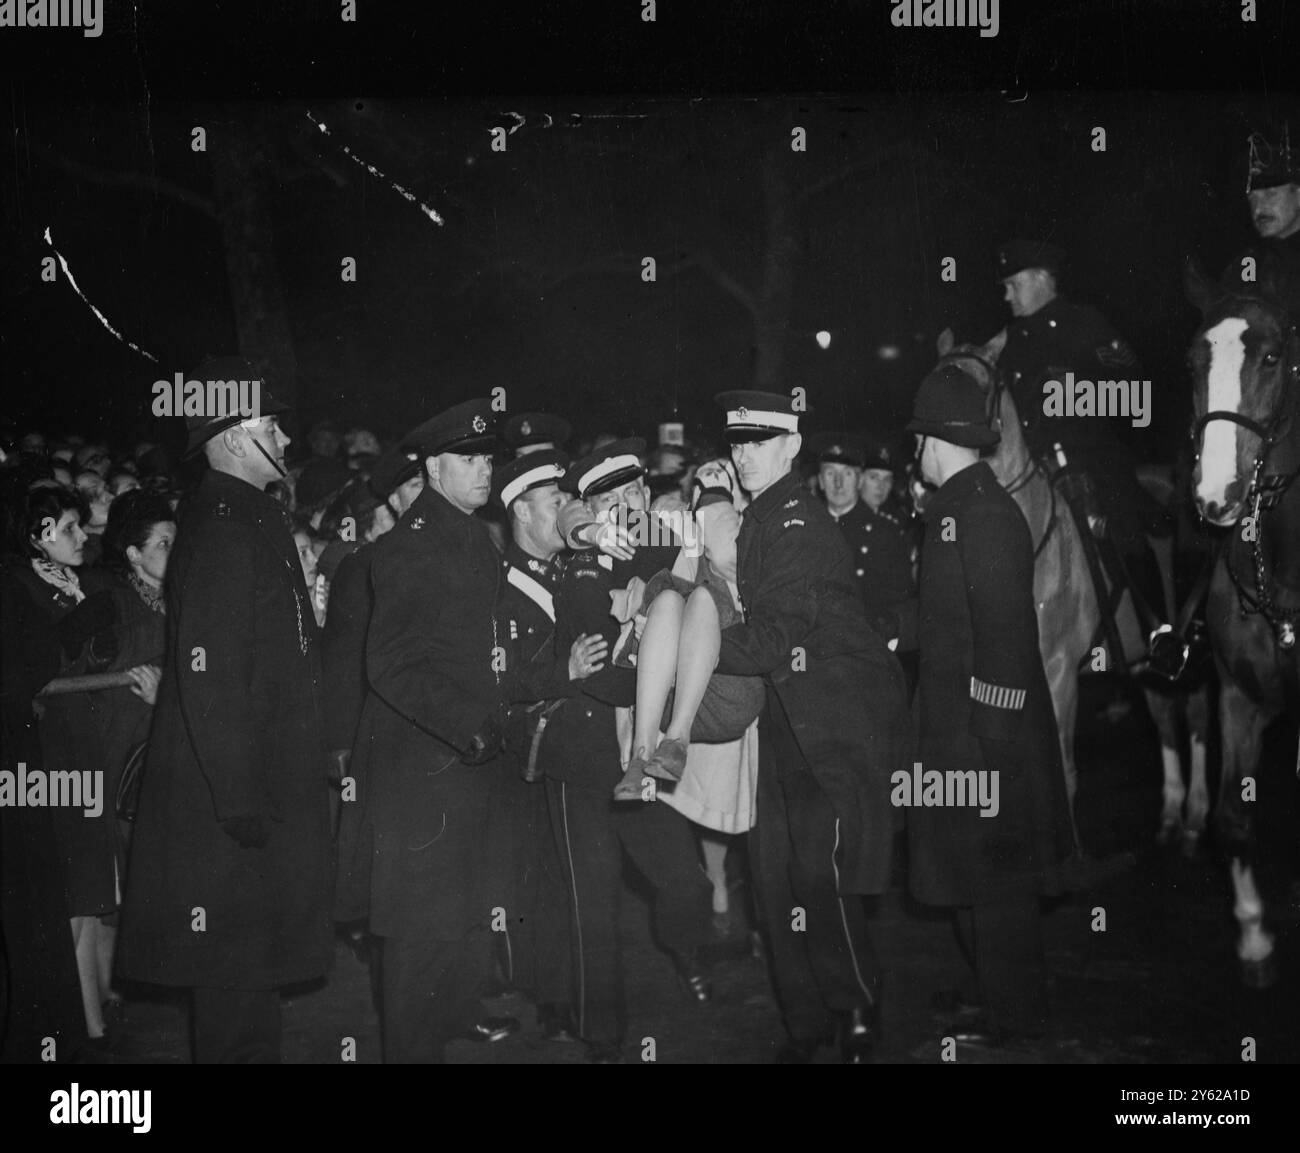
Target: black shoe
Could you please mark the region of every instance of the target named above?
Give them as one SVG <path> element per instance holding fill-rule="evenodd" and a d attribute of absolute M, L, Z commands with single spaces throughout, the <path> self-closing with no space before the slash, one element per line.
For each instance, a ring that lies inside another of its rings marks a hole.
<path fill-rule="evenodd" d="M 537 1018 L 543 1040 L 561 1043 L 573 1043 L 579 1040 L 576 1026 L 573 1020 L 570 1008 L 566 1005 L 557 1005 L 553 1003 L 544 1003 L 538 1006 Z"/>
<path fill-rule="evenodd" d="M 962 1024 L 954 1024 L 946 1031 L 946 1035 L 952 1037 L 958 1044 L 983 1049 L 998 1050 L 1012 1047 L 1019 1048 L 1039 1046 L 1045 1040 L 1045 1034 L 1034 1035 L 997 1025 L 982 1013 L 973 1020 Z"/>
<path fill-rule="evenodd" d="M 521 1026 L 515 1017 L 488 1017 L 474 1023 L 460 1035 L 465 1039 L 485 1043 L 497 1042 L 517 1032 Z"/>
<path fill-rule="evenodd" d="M 842 1061 L 846 1064 L 859 1064 L 870 1063 L 877 1041 L 877 1029 L 879 998 L 873 1006 L 857 1006 L 848 1013 L 842 1027 L 841 1044 Z"/>
<path fill-rule="evenodd" d="M 778 1050 L 774 1059 L 774 1063 L 783 1064 L 807 1064 L 812 1062 L 817 1052 L 825 1043 L 824 1039 L 814 1038 L 797 1039 L 791 1038 L 784 1043 Z"/>
<path fill-rule="evenodd" d="M 932 995 L 930 1003 L 931 1010 L 936 1013 L 954 1015 L 978 1013 L 982 1010 L 982 1005 L 977 998 L 972 998 L 959 988 L 945 988 L 937 991 Z"/>
<path fill-rule="evenodd" d="M 675 966 L 679 984 L 684 994 L 691 1000 L 698 1004 L 706 1004 L 711 1001 L 713 993 L 712 984 L 696 951 L 688 957 L 675 957 Z"/>
<path fill-rule="evenodd" d="M 619 1043 L 589 1042 L 586 1057 L 587 1063 L 598 1064 L 616 1064 L 623 1063 L 623 1057 Z"/>

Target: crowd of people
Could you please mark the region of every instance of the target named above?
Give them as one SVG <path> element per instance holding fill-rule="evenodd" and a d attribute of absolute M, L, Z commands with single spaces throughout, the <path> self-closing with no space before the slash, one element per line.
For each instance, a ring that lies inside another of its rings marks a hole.
<path fill-rule="evenodd" d="M 593 1062 L 620 1061 L 628 1023 L 618 918 L 627 860 L 647 882 L 656 938 L 690 1002 L 709 1003 L 712 918 L 729 913 L 728 851 L 746 847 L 757 922 L 786 1029 L 777 1060 L 803 1063 L 831 1043 L 848 1063 L 871 1059 L 882 993 L 864 898 L 885 892 L 905 810 L 910 887 L 919 900 L 950 909 L 977 983 L 950 1001 L 968 1015 L 947 1034 L 973 1044 L 1044 1035 L 1050 1020 L 1036 898 L 1061 889 L 1060 866 L 1074 848 L 1033 600 L 1034 545 L 1022 514 L 981 458 L 1000 438 L 979 382 L 950 362 L 921 381 L 904 441 L 814 430 L 815 411 L 777 392 L 719 393 L 721 454 L 604 435 L 568 454 L 569 424 L 554 413 L 499 414 L 487 398 L 452 405 L 386 447 L 365 430 L 312 429 L 309 460 L 291 468 L 279 406 L 264 387 L 260 412 L 185 416 L 186 460 L 207 462 L 195 484 L 163 447 L 142 442 L 127 454 L 77 436 L 14 429 L 3 445 L 3 769 L 12 775 L 3 805 L 4 1058 L 14 1062 L 111 1056 L 126 980 L 190 989 L 195 1061 L 278 1061 L 280 989 L 327 974 L 340 935 L 371 960 L 386 1062 L 440 1062 L 454 1038 L 491 1043 L 519 1030 L 517 1019 L 484 1015 L 485 988 L 505 982 L 534 999 L 545 1039 L 584 1043 Z M 1058 296 L 1064 254 L 1050 244 L 1016 241 L 1001 248 L 997 266 L 1012 313 L 1002 364 L 1035 439 L 1089 459 L 1121 550 L 1140 554 L 1145 534 L 1127 460 L 1098 423 L 1041 419 L 1036 391 L 1050 372 L 1133 366 L 1132 352 L 1098 314 Z M 994 778 L 991 805 L 932 800 L 920 768 Z M 42 776 L 84 782 L 74 805 L 14 792 Z M 260 378 L 250 362 L 220 357 L 194 370 L 200 381 Z M 922 525 L 906 494 L 920 482 L 931 490 Z"/>

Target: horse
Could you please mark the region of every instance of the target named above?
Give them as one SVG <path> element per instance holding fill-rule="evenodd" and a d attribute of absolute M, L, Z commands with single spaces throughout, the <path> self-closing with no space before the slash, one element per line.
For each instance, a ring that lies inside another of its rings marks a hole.
<path fill-rule="evenodd" d="M 1147 641 L 1131 592 L 1125 588 L 1113 611 L 1121 652 L 1112 653 L 1104 643 L 1100 593 L 1113 600 L 1109 574 L 1101 573 L 1104 589 L 1096 590 L 1078 524 L 1045 468 L 1030 453 L 1011 391 L 1003 387 L 996 364 L 1006 340 L 1005 329 L 985 345 L 955 344 L 950 329 L 938 337 L 939 365 L 953 364 L 974 377 L 986 394 L 990 421 L 1001 433 L 999 444 L 984 459 L 1024 514 L 1034 543 L 1034 594 L 1039 630 L 1040 650 L 1055 712 L 1076 849 L 1082 854 L 1074 811 L 1077 788 L 1077 768 L 1074 749 L 1081 665 L 1099 672 L 1132 665 L 1147 652 Z M 1181 761 L 1178 750 L 1178 706 L 1173 696 L 1144 686 L 1143 693 L 1159 736 L 1165 769 L 1166 795 L 1161 837 L 1166 840 L 1180 826 L 1185 853 L 1194 852 L 1205 823 L 1205 810 L 1189 804 L 1189 821 L 1182 827 L 1180 794 L 1171 806 L 1171 777 L 1181 789 Z M 1203 755 L 1198 786 L 1194 756 L 1192 797 L 1206 797 Z M 1172 589 L 1172 579 L 1158 550 L 1166 589 Z"/>
<path fill-rule="evenodd" d="M 1300 616 L 1300 484 L 1293 483 L 1300 472 L 1300 341 L 1295 318 L 1269 296 L 1225 291 L 1189 262 L 1184 271 L 1186 297 L 1202 314 L 1189 351 L 1197 458 L 1193 480 L 1197 510 L 1208 524 L 1226 529 L 1208 591 L 1207 624 L 1221 686 L 1219 704 L 1223 761 L 1216 826 L 1228 860 L 1239 932 L 1236 951 L 1245 985 L 1264 988 L 1276 978 L 1273 935 L 1264 927 L 1264 905 L 1254 874 L 1256 847 L 1253 788 L 1265 729 L 1277 716 L 1300 709 L 1300 645 L 1295 637 Z"/>

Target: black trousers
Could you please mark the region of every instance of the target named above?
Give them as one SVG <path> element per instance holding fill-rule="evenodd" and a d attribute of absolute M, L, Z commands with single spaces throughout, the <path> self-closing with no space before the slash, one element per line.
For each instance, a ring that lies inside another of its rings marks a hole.
<path fill-rule="evenodd" d="M 195 1064 L 278 1064 L 281 1059 L 281 1014 L 279 990 L 237 990 L 197 987 L 192 992 L 193 1059 Z"/>
<path fill-rule="evenodd" d="M 477 995 L 489 953 L 486 927 L 478 926 L 455 940 L 440 939 L 430 932 L 383 938 L 381 961 L 383 1046 L 385 1064 L 443 1064 L 445 1044 L 480 1017 L 482 1008 Z"/>
<path fill-rule="evenodd" d="M 548 792 L 543 782 L 527 783 L 520 778 L 518 761 L 504 757 L 492 814 L 490 864 L 485 888 L 488 909 L 503 911 L 504 930 L 493 934 L 499 960 L 510 983 L 531 995 L 537 1003 L 565 1004 L 570 1001 L 569 888 L 561 865 L 558 844 L 551 819 Z"/>
<path fill-rule="evenodd" d="M 606 1044 L 621 1043 L 626 1027 L 626 1008 L 619 933 L 624 852 L 653 888 L 652 911 L 654 932 L 659 944 L 674 954 L 684 957 L 708 940 L 711 888 L 700 867 L 694 837 L 688 820 L 659 802 L 617 806 L 611 799 L 612 787 L 593 789 L 547 778 L 546 787 L 571 903 L 575 1010 L 580 1034 L 589 1041 Z"/>
<path fill-rule="evenodd" d="M 878 964 L 868 933 L 863 897 L 839 894 L 840 826 L 831 802 L 816 780 L 801 753 L 778 699 L 769 691 L 769 706 L 761 723 L 757 824 L 750 834 L 750 856 L 760 914 L 766 926 L 771 955 L 773 979 L 788 1033 L 797 1040 L 829 1039 L 835 1033 L 838 1013 L 873 1005 L 879 983 Z"/>
<path fill-rule="evenodd" d="M 1048 1028 L 1048 998 L 1040 913 L 1037 895 L 1027 887 L 1019 891 L 1008 892 L 956 911 L 957 937 L 974 968 L 987 1015 L 993 1025 L 1021 1034 L 1042 1035 Z"/>

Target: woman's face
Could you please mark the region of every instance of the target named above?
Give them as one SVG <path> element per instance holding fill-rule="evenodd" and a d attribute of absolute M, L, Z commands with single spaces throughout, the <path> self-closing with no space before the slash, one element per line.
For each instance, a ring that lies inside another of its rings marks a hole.
<path fill-rule="evenodd" d="M 80 525 L 80 514 L 75 510 L 65 510 L 56 522 L 53 517 L 47 517 L 33 538 L 33 542 L 45 558 L 54 563 L 66 567 L 75 567 L 82 564 L 87 535 Z"/>
<path fill-rule="evenodd" d="M 371 526 L 365 535 L 366 541 L 372 541 L 385 534 L 394 527 L 396 522 L 388 506 L 382 503 L 375 510 Z"/>
<path fill-rule="evenodd" d="M 703 507 L 695 513 L 704 551 L 714 568 L 728 580 L 734 580 L 736 569 L 736 546 L 740 523 L 740 514 L 732 503 L 720 501 Z"/>
<path fill-rule="evenodd" d="M 314 584 L 317 573 L 317 557 L 312 539 L 308 534 L 301 532 L 294 532 L 294 539 L 297 546 L 301 565 L 305 580 L 308 585 Z"/>
<path fill-rule="evenodd" d="M 142 547 L 130 546 L 127 550 L 127 557 L 137 578 L 155 587 L 161 587 L 164 578 L 170 553 L 176 536 L 176 524 L 170 521 L 154 524 Z"/>

